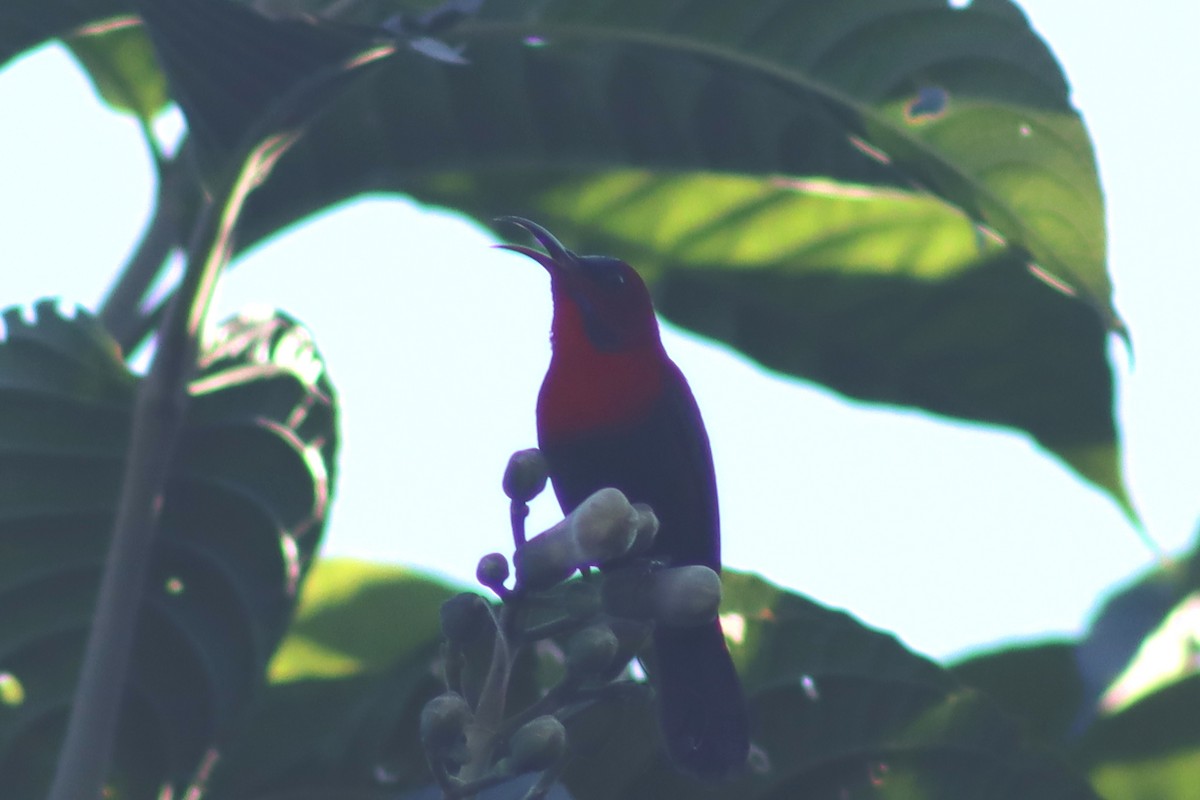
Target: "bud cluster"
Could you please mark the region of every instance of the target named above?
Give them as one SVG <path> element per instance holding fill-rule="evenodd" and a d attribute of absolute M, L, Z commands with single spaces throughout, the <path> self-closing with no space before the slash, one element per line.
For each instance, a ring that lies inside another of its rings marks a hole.
<path fill-rule="evenodd" d="M 446 798 L 464 798 L 521 773 L 542 773 L 526 797 L 544 797 L 561 772 L 571 744 L 563 720 L 577 709 L 629 687 L 627 668 L 655 625 L 694 626 L 714 619 L 720 602 L 720 578 L 705 566 L 669 567 L 645 557 L 658 530 L 658 519 L 645 504 L 633 504 L 616 488 L 599 489 L 553 527 L 526 540 L 524 526 L 529 502 L 546 488 L 548 469 L 543 455 L 535 449 L 514 453 L 504 474 L 503 490 L 510 499 L 514 546 L 512 565 L 502 553 L 486 554 L 477 565 L 476 578 L 502 601 L 494 607 L 477 594 L 463 593 L 444 603 L 442 613 L 446 691 L 428 702 L 421 715 L 420 734 L 429 762 Z M 562 679 L 533 704 L 505 717 L 508 681 L 516 659 L 523 650 L 545 639 L 555 643 L 548 651 L 561 653 Z"/>

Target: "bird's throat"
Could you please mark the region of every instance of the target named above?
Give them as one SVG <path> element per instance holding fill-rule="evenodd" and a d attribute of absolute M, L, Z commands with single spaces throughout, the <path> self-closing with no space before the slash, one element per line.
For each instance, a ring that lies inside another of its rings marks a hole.
<path fill-rule="evenodd" d="M 610 354 L 587 347 L 585 352 L 564 353 L 564 342 L 556 341 L 554 354 L 540 393 L 538 403 L 539 437 L 557 439 L 621 430 L 639 422 L 647 416 L 663 393 L 665 355 L 647 348 Z"/>

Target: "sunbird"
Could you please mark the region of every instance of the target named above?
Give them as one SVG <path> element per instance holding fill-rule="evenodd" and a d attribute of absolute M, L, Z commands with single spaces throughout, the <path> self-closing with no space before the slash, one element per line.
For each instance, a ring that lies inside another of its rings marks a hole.
<path fill-rule="evenodd" d="M 554 492 L 565 514 L 598 490 L 609 486 L 621 490 L 631 502 L 648 504 L 659 519 L 659 531 L 645 556 L 670 566 L 703 565 L 719 572 L 721 564 L 718 500 L 710 443 L 696 400 L 682 372 L 666 353 L 648 288 L 635 270 L 622 260 L 604 256 L 580 256 L 565 248 L 548 230 L 524 218 L 504 217 L 527 230 L 546 251 L 520 245 L 501 245 L 538 261 L 550 274 L 553 305 L 551 361 L 538 397 L 536 413 L 538 444 L 546 459 Z M 656 626 L 653 636 L 655 686 L 662 732 L 670 759 L 681 769 L 709 781 L 729 776 L 745 765 L 750 747 L 747 704 L 718 619 L 693 627 Z"/>

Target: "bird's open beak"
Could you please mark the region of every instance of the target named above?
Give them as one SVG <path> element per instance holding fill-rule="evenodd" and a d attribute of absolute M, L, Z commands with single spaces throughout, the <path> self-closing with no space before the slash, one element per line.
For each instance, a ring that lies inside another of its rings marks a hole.
<path fill-rule="evenodd" d="M 568 269 L 577 262 L 576 256 L 559 242 L 556 237 L 543 227 L 527 219 L 514 216 L 497 217 L 497 222 L 505 222 L 517 225 L 528 231 L 546 251 L 545 253 L 524 245 L 506 244 L 495 245 L 501 249 L 506 249 L 523 254 L 535 260 L 553 274 L 559 270 Z"/>

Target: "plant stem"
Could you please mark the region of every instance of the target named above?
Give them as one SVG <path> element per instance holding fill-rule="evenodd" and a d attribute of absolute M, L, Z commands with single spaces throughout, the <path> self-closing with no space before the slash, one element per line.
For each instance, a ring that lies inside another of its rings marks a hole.
<path fill-rule="evenodd" d="M 483 778 L 491 768 L 497 732 L 502 724 L 506 698 L 513 657 L 507 637 L 512 609 L 507 603 L 500 609 L 491 662 L 476 706 L 474 720 L 466 729 L 467 746 L 470 757 L 458 776 L 464 783 L 471 784 Z"/>
<path fill-rule="evenodd" d="M 524 796 L 521 800 L 542 800 L 550 791 L 561 776 L 565 768 L 565 759 L 544 772 Z"/>
<path fill-rule="evenodd" d="M 526 543 L 526 529 L 525 522 L 529 512 L 529 507 L 524 501 L 513 500 L 510 505 L 510 516 L 514 545 L 518 549 Z"/>
<path fill-rule="evenodd" d="M 99 319 L 125 352 L 130 352 L 137 346 L 145 329 L 140 307 L 146 294 L 159 275 L 168 257 L 181 241 L 186 192 L 197 195 L 186 156 L 182 161 L 178 155 L 172 160 L 158 160 L 158 186 L 155 209 L 149 224 L 136 250 L 109 290 L 98 311 Z"/>
<path fill-rule="evenodd" d="M 444 793 L 445 800 L 458 800 L 471 797 L 482 791 L 510 780 L 514 777 L 509 774 L 498 774 L 494 773 L 480 778 L 469 783 L 462 784 Z"/>
<path fill-rule="evenodd" d="M 195 368 L 201 337 L 219 273 L 233 254 L 233 232 L 249 193 L 268 177 L 274 165 L 300 137 L 305 123 L 350 73 L 395 51 L 374 47 L 306 77 L 270 106 L 245 134 L 227 173 L 223 175 L 202 207 L 188 246 L 186 270 L 161 323 L 154 360 L 136 400 L 132 432 L 114 529 L 67 730 L 48 800 L 96 800 L 101 797 L 111 758 L 149 557 L 163 501 L 163 490 L 187 404 L 187 382 Z M 500 635 L 497 656 L 502 648 L 504 666 L 489 673 L 490 705 L 495 706 L 495 682 L 500 686 L 498 713 L 502 713 L 509 668 L 507 647 Z M 145 258 L 136 258 L 139 273 L 154 263 L 155 250 L 147 244 Z M 132 277 L 128 289 L 121 289 L 122 303 L 138 292 Z M 145 239 L 164 242 L 172 237 L 150 231 Z M 106 322 L 123 317 L 120 311 L 110 306 Z"/>
<path fill-rule="evenodd" d="M 186 271 L 161 327 L 156 355 L 136 400 L 132 432 L 114 530 L 67 731 L 49 800 L 88 800 L 101 797 L 112 752 L 151 547 L 162 506 L 163 490 L 187 404 L 187 383 L 197 360 L 200 336 L 218 276 L 232 249 L 232 231 L 246 196 L 260 178 L 264 159 L 274 154 L 258 147 L 231 181 L 222 203 L 206 203 L 193 234 Z"/>

